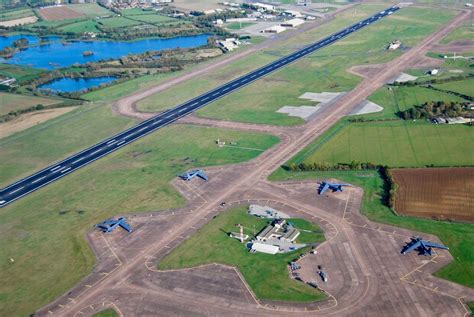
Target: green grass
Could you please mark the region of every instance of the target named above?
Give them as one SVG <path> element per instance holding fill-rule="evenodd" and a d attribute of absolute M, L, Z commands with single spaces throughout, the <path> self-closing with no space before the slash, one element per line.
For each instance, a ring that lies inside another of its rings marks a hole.
<path fill-rule="evenodd" d="M 171 253 L 159 262 L 160 269 L 166 269 L 185 268 L 214 262 L 237 267 L 241 272 L 257 297 L 261 299 L 284 301 L 313 301 L 323 299 L 325 295 L 303 283 L 290 279 L 287 267 L 288 263 L 298 256 L 301 250 L 285 254 L 272 255 L 260 253 L 251 254 L 239 240 L 228 237 L 228 232 L 236 231 L 235 224 L 240 222 L 245 228 L 245 234 L 253 235 L 253 226 L 259 231 L 267 224 L 268 220 L 248 215 L 246 207 L 237 207 L 219 215 L 208 223 L 190 238 L 180 245 Z M 315 226 L 301 219 L 293 221 L 310 230 L 320 230 Z M 316 238 L 313 242 L 320 242 Z"/>
<path fill-rule="evenodd" d="M 309 163 L 313 162 L 344 163 L 349 163 L 353 160 L 377 164 L 388 165 L 392 167 L 422 167 L 433 164 L 437 166 L 460 166 L 473 164 L 472 149 L 474 145 L 474 134 L 471 126 L 459 125 L 434 125 L 425 121 L 414 122 L 413 121 L 401 121 L 361 123 L 353 123 L 345 126 L 314 152 L 306 157 L 304 162 Z"/>
<path fill-rule="evenodd" d="M 109 106 L 99 105 L 87 105 L 66 114 L 0 140 L 0 155 L 2 159 L 0 163 L 0 188 L 17 179 L 27 176 L 35 171 L 106 138 L 134 124 L 133 120 L 127 118 L 112 116 Z"/>
<path fill-rule="evenodd" d="M 444 244 L 449 246 L 451 253 L 455 260 L 436 273 L 437 276 L 469 287 L 474 288 L 474 250 L 472 243 L 474 236 L 474 225 L 468 224 L 427 220 L 417 218 L 401 216 L 397 216 L 388 208 L 383 205 L 381 199 L 383 191 L 383 181 L 376 171 L 356 171 L 322 172 L 289 172 L 280 168 L 269 178 L 272 180 L 291 180 L 335 178 L 364 188 L 364 195 L 362 207 L 362 211 L 370 220 L 378 222 L 436 235 L 441 239 Z"/>
<path fill-rule="evenodd" d="M 45 72 L 39 69 L 32 68 L 24 66 L 20 66 L 8 64 L 0 64 L 0 75 L 15 78 L 19 84 L 20 84 L 38 77 Z"/>
<path fill-rule="evenodd" d="M 452 42 L 458 41 L 471 40 L 474 36 L 474 27 L 472 24 L 472 19 L 470 19 L 463 25 L 458 27 L 452 32 L 447 36 L 441 40 L 440 44 L 448 44 Z"/>
<path fill-rule="evenodd" d="M 227 29 L 234 30 L 239 30 L 241 29 L 255 24 L 256 23 L 248 22 L 241 22 L 243 23 L 237 22 L 232 22 L 225 26 Z"/>
<path fill-rule="evenodd" d="M 101 31 L 97 28 L 97 22 L 92 20 L 84 20 L 86 21 L 81 21 L 74 23 L 65 25 L 65 26 L 58 28 L 60 31 L 67 32 L 79 33 L 90 32 L 97 32 Z"/>
<path fill-rule="evenodd" d="M 145 23 L 158 24 L 170 24 L 185 23 L 189 23 L 188 21 L 176 19 L 174 18 L 158 14 L 152 12 L 151 14 L 133 15 L 126 16 L 129 18 L 135 20 L 141 21 Z"/>
<path fill-rule="evenodd" d="M 441 84 L 434 85 L 434 87 L 444 90 L 451 91 L 474 97 L 474 79 L 465 79 L 467 80 L 458 81 L 454 81 Z"/>
<path fill-rule="evenodd" d="M 469 316 L 472 316 L 470 317 L 474 316 L 474 302 L 468 302 L 467 304 L 471 312 Z"/>
<path fill-rule="evenodd" d="M 237 163 L 256 157 L 262 152 L 229 147 L 219 147 L 214 143 L 217 138 L 233 140 L 243 147 L 265 149 L 278 142 L 278 138 L 270 135 L 193 126 L 175 125 L 156 132 L 22 199 L 7 207 L 0 210 L 2 222 L 0 233 L 1 242 L 0 258 L 7 260 L 0 261 L 0 279 L 3 283 L 0 287 L 0 316 L 26 316 L 72 287 L 93 269 L 94 257 L 84 236 L 85 232 L 90 230 L 95 223 L 112 216 L 132 212 L 153 211 L 183 206 L 184 198 L 168 183 L 179 173 L 192 168 Z M 91 142 L 86 128 L 71 126 L 66 123 L 63 130 L 50 128 L 48 134 L 51 142 L 64 151 L 65 144 L 72 141 L 75 152 L 80 148 L 77 144 L 84 134 Z M 35 139 L 29 138 L 16 145 L 1 146 L 2 160 L 22 159 L 14 153 L 17 147 L 35 147 L 29 151 L 34 155 L 38 152 L 57 151 L 49 144 L 46 149 L 33 144 L 42 141 L 47 135 L 39 134 Z M 87 117 L 91 122 L 88 130 L 93 130 L 97 135 L 103 128 L 109 136 L 111 127 L 107 126 L 111 116 L 104 116 L 101 109 Z M 4 174 L 8 168 L 4 163 L 0 170 Z M 108 119 L 98 121 L 99 114 Z M 16 260 L 13 264 L 8 261 L 11 256 Z M 83 117 L 79 122 L 83 124 L 88 121 Z M 78 140 L 71 139 L 69 135 L 75 135 Z M 112 128 L 117 129 L 120 124 L 115 124 Z"/>
<path fill-rule="evenodd" d="M 100 19 L 99 22 L 101 24 L 105 27 L 112 28 L 118 28 L 134 26 L 141 24 L 141 22 L 128 19 L 124 17 L 112 17 L 110 18 Z"/>
<path fill-rule="evenodd" d="M 34 11 L 29 8 L 21 8 L 19 9 L 3 10 L 0 14 L 0 21 L 6 21 L 18 19 L 27 17 L 32 16 L 34 15 Z"/>
<path fill-rule="evenodd" d="M 68 5 L 68 7 L 77 12 L 85 14 L 86 16 L 93 17 L 99 16 L 116 15 L 113 12 L 95 3 L 86 3 L 82 4 L 72 4 Z"/>
<path fill-rule="evenodd" d="M 45 106 L 61 102 L 60 99 L 47 98 L 25 95 L 6 93 L 0 92 L 0 116 L 7 114 L 12 111 L 21 110 L 29 108 L 36 105 L 41 104 Z"/>
<path fill-rule="evenodd" d="M 465 101 L 464 99 L 450 94 L 418 86 L 414 87 L 398 86 L 400 87 L 391 87 L 391 90 L 386 86 L 377 91 L 369 97 L 369 100 L 383 107 L 383 111 L 377 113 L 360 115 L 362 117 L 369 119 L 382 119 L 399 118 L 396 114 L 400 111 L 404 111 L 418 105 L 421 105 L 426 102 L 433 101 L 443 101 L 447 102 L 452 101 Z"/>
<path fill-rule="evenodd" d="M 119 316 L 115 310 L 110 308 L 105 310 L 104 310 L 93 315 L 93 317 L 117 317 Z"/>

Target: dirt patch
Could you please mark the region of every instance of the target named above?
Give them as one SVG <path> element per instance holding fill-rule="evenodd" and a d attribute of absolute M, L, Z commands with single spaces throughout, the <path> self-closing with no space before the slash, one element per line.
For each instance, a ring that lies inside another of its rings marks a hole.
<path fill-rule="evenodd" d="M 29 24 L 37 22 L 38 18 L 35 16 L 31 16 L 29 17 L 25 17 L 23 18 L 0 22 L 0 26 L 7 27 L 13 27 L 13 26 Z"/>
<path fill-rule="evenodd" d="M 0 138 L 3 138 L 13 134 L 24 130 L 38 124 L 54 118 L 66 113 L 76 108 L 77 107 L 66 107 L 62 108 L 50 109 L 47 110 L 30 113 L 23 115 L 16 119 L 0 124 Z"/>
<path fill-rule="evenodd" d="M 86 16 L 83 14 L 75 11 L 65 6 L 56 6 L 54 7 L 49 7 L 41 9 L 39 11 L 42 17 L 46 20 L 50 21 L 55 20 L 59 20 L 72 19 L 81 17 Z"/>
<path fill-rule="evenodd" d="M 397 82 L 401 83 L 411 81 L 416 80 L 418 77 L 410 75 L 405 73 L 401 73 L 393 82 Z"/>
<path fill-rule="evenodd" d="M 393 175 L 396 182 L 399 186 L 396 196 L 395 208 L 398 213 L 414 216 L 449 220 L 474 221 L 474 168 L 427 168 L 425 169 L 399 169 L 393 170 Z"/>

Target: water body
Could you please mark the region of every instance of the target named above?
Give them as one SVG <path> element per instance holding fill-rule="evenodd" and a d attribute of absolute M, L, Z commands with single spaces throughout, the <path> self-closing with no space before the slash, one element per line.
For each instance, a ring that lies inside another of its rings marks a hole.
<path fill-rule="evenodd" d="M 6 47 L 12 45 L 14 41 L 15 41 L 22 38 L 26 38 L 29 42 L 30 45 L 36 45 L 40 43 L 40 38 L 34 35 L 24 34 L 16 34 L 18 35 L 6 36 L 0 36 L 0 50 L 2 50 Z M 62 38 L 55 36 L 49 36 L 51 37 L 47 37 L 43 38 L 49 41 L 58 41 Z"/>
<path fill-rule="evenodd" d="M 64 44 L 58 41 L 54 41 L 46 45 L 38 45 L 19 52 L 12 58 L 5 61 L 6 63 L 47 69 L 51 69 L 70 66 L 76 63 L 83 64 L 100 60 L 115 59 L 131 54 L 142 53 L 146 51 L 180 48 L 188 48 L 195 47 L 207 44 L 209 34 L 202 34 L 200 35 L 179 37 L 167 39 L 146 39 L 134 41 L 75 41 Z M 9 37 L 0 37 L 0 48 L 3 43 L 8 43 L 22 37 L 17 35 Z M 94 54 L 90 56 L 83 56 L 84 51 L 92 51 Z M 30 43 L 39 43 L 39 39 L 29 38 Z"/>
<path fill-rule="evenodd" d="M 83 78 L 63 78 L 52 81 L 42 85 L 38 88 L 43 89 L 49 89 L 60 92 L 74 92 L 79 91 L 93 87 L 97 87 L 104 83 L 109 83 L 117 79 L 117 77 L 111 76 L 103 76 L 105 77 Z"/>

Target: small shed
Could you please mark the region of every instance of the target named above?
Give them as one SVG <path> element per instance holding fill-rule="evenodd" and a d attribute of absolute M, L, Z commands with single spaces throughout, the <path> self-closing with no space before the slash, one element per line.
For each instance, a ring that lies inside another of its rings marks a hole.
<path fill-rule="evenodd" d="M 256 242 L 252 244 L 251 249 L 252 252 L 258 252 L 270 254 L 275 254 L 279 252 L 279 247 L 272 245 Z"/>

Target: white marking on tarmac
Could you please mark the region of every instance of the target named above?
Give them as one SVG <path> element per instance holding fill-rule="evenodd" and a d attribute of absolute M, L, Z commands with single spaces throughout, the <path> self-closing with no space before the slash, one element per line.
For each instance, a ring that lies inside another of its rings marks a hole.
<path fill-rule="evenodd" d="M 45 178 L 45 177 L 46 176 L 42 177 L 38 179 L 37 179 L 31 183 L 33 184 L 38 182 Z"/>
<path fill-rule="evenodd" d="M 13 194 L 23 189 L 24 187 L 25 186 L 21 187 L 9 193 L 9 194 Z"/>
<path fill-rule="evenodd" d="M 66 169 L 61 171 L 61 173 L 64 173 L 72 169 L 70 168 L 72 167 L 70 167 L 66 168 Z"/>
<path fill-rule="evenodd" d="M 59 165 L 49 170 L 52 172 L 62 167 Z"/>
<path fill-rule="evenodd" d="M 117 146 L 119 146 L 124 143 L 126 142 L 124 141 L 122 141 L 118 143 Z"/>
<path fill-rule="evenodd" d="M 76 160 L 71 163 L 72 164 L 74 164 L 86 158 L 84 157 L 81 158 Z"/>

